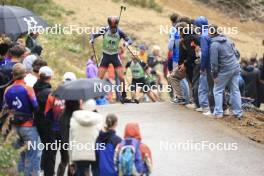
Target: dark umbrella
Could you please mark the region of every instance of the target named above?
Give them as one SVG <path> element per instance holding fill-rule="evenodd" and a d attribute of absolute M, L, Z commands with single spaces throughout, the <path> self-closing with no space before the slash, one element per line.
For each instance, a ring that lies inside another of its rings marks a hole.
<path fill-rule="evenodd" d="M 5 34 L 13 38 L 13 39 L 17 37 L 22 34 L 27 33 L 31 30 L 48 27 L 48 24 L 42 19 L 31 11 L 21 7 L 15 6 L 1 5 L 0 8 L 0 34 Z"/>
<path fill-rule="evenodd" d="M 95 78 L 93 79 L 81 79 L 74 81 L 69 82 L 62 85 L 58 87 L 58 89 L 52 94 L 56 97 L 66 100 L 86 100 L 90 99 L 97 98 L 107 95 L 108 93 L 112 91 L 111 86 L 112 84 L 106 81 Z"/>

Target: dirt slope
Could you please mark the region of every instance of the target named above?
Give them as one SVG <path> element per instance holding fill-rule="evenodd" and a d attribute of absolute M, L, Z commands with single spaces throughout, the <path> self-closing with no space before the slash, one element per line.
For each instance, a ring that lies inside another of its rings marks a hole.
<path fill-rule="evenodd" d="M 143 9 L 138 7 L 128 6 L 127 10 L 123 15 L 121 24 L 121 28 L 128 32 L 133 37 L 137 39 L 136 42 L 139 43 L 143 42 L 149 44 L 159 44 L 164 51 L 166 51 L 167 35 L 166 33 L 160 34 L 160 25 L 170 25 L 168 18 L 169 14 L 174 11 L 182 15 L 193 17 L 200 15 L 204 15 L 209 18 L 210 22 L 215 23 L 221 26 L 233 26 L 238 27 L 239 31 L 238 35 L 229 36 L 235 40 L 236 44 L 243 56 L 249 57 L 254 53 L 258 53 L 258 56 L 261 56 L 264 49 L 261 44 L 264 37 L 264 24 L 253 22 L 240 23 L 238 19 L 230 19 L 222 13 L 193 0 L 158 0 L 164 7 L 164 11 L 160 14 L 154 11 L 147 9 Z M 110 0 L 102 0 L 98 1 L 90 0 L 80 0 L 76 1 L 68 0 L 54 0 L 68 10 L 72 10 L 76 13 L 68 17 L 62 18 L 62 23 L 69 24 L 78 24 L 84 26 L 86 25 L 91 26 L 100 26 L 106 24 L 106 17 L 110 15 L 119 15 L 120 4 L 114 3 Z"/>

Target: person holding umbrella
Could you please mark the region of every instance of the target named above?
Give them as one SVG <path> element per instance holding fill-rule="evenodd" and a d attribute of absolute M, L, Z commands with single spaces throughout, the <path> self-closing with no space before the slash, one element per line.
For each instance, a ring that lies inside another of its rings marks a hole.
<path fill-rule="evenodd" d="M 99 37 L 99 36 L 103 35 L 103 56 L 100 64 L 99 67 L 98 78 L 103 79 L 107 70 L 109 65 L 112 64 L 117 72 L 118 76 L 120 80 L 123 84 L 123 89 L 122 98 L 120 98 L 120 100 L 123 104 L 126 96 L 125 89 L 124 91 L 125 86 L 123 70 L 122 64 L 121 62 L 118 54 L 119 46 L 121 39 L 125 39 L 125 46 L 128 46 L 132 44 L 132 40 L 118 27 L 119 21 L 119 17 L 115 17 L 111 16 L 112 17 L 108 17 L 107 22 L 108 20 L 108 27 L 104 27 L 98 34 L 92 34 L 91 36 L 90 43 L 93 48 L 95 38 Z"/>

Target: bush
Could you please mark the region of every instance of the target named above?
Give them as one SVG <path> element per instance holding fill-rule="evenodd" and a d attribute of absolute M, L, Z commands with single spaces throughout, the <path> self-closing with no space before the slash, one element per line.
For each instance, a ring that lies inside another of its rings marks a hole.
<path fill-rule="evenodd" d="M 13 138 L 10 142 L 4 143 L 2 136 L 0 136 L 0 175 L 11 175 L 7 173 L 15 172 L 16 168 L 16 164 L 18 160 L 19 152 L 13 148 L 12 143 L 14 139 Z"/>

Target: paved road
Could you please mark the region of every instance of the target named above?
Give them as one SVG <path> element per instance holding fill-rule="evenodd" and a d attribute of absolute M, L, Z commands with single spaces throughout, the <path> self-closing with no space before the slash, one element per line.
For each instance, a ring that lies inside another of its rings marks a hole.
<path fill-rule="evenodd" d="M 150 103 L 148 104 L 135 104 L 119 105 L 119 104 L 103 106 L 99 108 L 100 112 L 105 115 L 110 112 L 115 112 L 119 117 L 118 134 L 122 136 L 124 127 L 127 122 L 139 122 L 143 138 L 143 142 L 149 145 L 153 152 L 154 166 L 153 176 L 158 176 L 264 176 L 264 146 L 251 141 L 216 120 L 207 118 L 195 112 L 186 109 L 186 108 L 173 105 L 169 103 Z M 213 149 L 218 144 L 221 151 Z M 204 150 L 201 149 L 202 141 L 204 141 Z M 210 142 L 211 149 L 207 147 Z M 194 149 L 194 145 L 201 145 L 197 147 Z M 232 152 L 230 150 L 238 148 Z M 221 149 L 229 150 L 230 151 L 224 151 Z"/>

